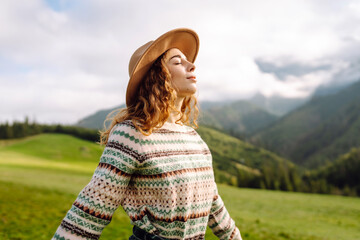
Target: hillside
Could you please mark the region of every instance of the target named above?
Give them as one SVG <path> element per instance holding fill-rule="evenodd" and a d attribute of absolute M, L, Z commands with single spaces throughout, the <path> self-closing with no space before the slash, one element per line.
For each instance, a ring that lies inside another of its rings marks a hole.
<path fill-rule="evenodd" d="M 207 143 L 213 155 L 214 165 L 214 169 L 217 181 L 236 186 L 273 189 L 290 190 L 297 190 L 299 180 L 297 170 L 295 166 L 289 162 L 267 151 L 254 147 L 235 138 L 207 127 L 201 127 L 198 131 Z M 88 164 L 98 162 L 103 147 L 96 144 L 63 134 L 41 134 L 20 140 L 14 140 L 13 144 L 2 147 L 2 154 L 9 152 L 18 154 L 22 154 L 36 158 L 47 159 L 52 159 L 52 166 L 56 160 L 66 161 L 79 164 L 84 163 Z M 38 163 L 40 161 L 33 161 Z"/>
<path fill-rule="evenodd" d="M 90 180 L 102 150 L 98 145 L 63 134 L 43 134 L 22 139 L 0 141 L 0 239 L 5 240 L 21 239 L 26 240 L 36 239 L 41 240 L 50 239 L 81 190 Z M 358 227 L 360 206 L 360 199 L 358 198 L 311 194 L 237 188 L 217 183 L 218 189 L 227 209 L 241 231 L 243 239 L 250 240 L 274 239 L 281 240 L 293 239 L 302 240 L 337 240 L 360 239 L 360 232 Z M 104 230 L 100 239 L 124 240 L 130 237 L 132 230 L 131 221 L 120 206 L 113 216 L 112 221 Z M 204 239 L 213 240 L 217 239 L 208 228 Z M 35 147 L 46 142 L 53 148 L 50 154 L 48 148 Z M 92 149 L 89 157 L 85 161 L 83 148 Z M 75 154 L 74 161 L 61 153 L 65 150 L 69 154 Z M 65 147 L 60 151 L 61 145 Z"/>
<path fill-rule="evenodd" d="M 258 93 L 248 100 L 248 101 L 264 109 L 268 112 L 275 115 L 279 116 L 283 116 L 290 112 L 299 107 L 308 101 L 309 99 L 308 97 L 302 98 L 288 98 L 280 96 L 276 96 L 267 97 L 260 93 Z"/>
<path fill-rule="evenodd" d="M 203 139 L 208 145 L 213 155 L 214 169 L 216 175 L 217 181 L 226 183 L 242 187 L 248 187 L 274 189 L 289 190 L 298 190 L 300 186 L 299 169 L 292 163 L 270 152 L 247 143 L 216 130 L 207 127 L 201 126 L 197 131 Z"/>
<path fill-rule="evenodd" d="M 121 105 L 110 109 L 101 110 L 96 112 L 93 114 L 83 118 L 77 122 L 76 126 L 94 129 L 103 129 L 104 125 L 104 122 L 108 114 L 117 109 L 120 109 L 125 107 L 125 105 Z"/>
<path fill-rule="evenodd" d="M 206 102 L 199 102 L 200 108 L 199 124 L 214 127 L 224 131 L 234 136 L 243 136 L 251 134 L 255 131 L 265 127 L 272 123 L 278 119 L 276 115 L 268 113 L 268 112 L 252 103 L 245 101 L 237 101 L 228 103 L 226 102 L 212 102 L 204 101 Z M 109 113 L 117 109 L 124 108 L 125 104 L 111 109 L 97 111 L 97 112 L 80 120 L 76 125 L 77 126 L 95 129 L 102 129 L 104 121 Z"/>
<path fill-rule="evenodd" d="M 256 131 L 269 125 L 277 120 L 279 118 L 275 115 L 271 114 L 263 109 L 259 107 L 254 104 L 247 101 L 240 100 L 226 104 L 220 105 L 214 103 L 214 106 L 208 106 L 204 109 L 201 109 L 199 121 L 200 124 L 205 125 L 212 126 L 229 133 L 234 136 L 242 136 L 249 135 Z"/>
<path fill-rule="evenodd" d="M 347 195 L 360 196 L 360 174 L 359 176 L 360 168 L 360 148 L 354 148 L 351 150 L 337 159 L 337 160 L 319 169 L 314 171 L 310 174 L 305 179 L 308 184 L 311 182 L 316 183 L 322 188 L 318 190 L 325 192 L 330 192 Z"/>
<path fill-rule="evenodd" d="M 328 161 L 333 161 L 342 154 L 346 153 L 353 147 L 360 146 L 360 140 L 359 136 L 360 128 L 360 81 L 347 88 L 332 95 L 317 97 L 298 109 L 285 116 L 272 125 L 256 134 L 252 139 L 253 143 L 260 145 L 285 157 L 300 165 L 315 168 L 322 165 Z"/>
<path fill-rule="evenodd" d="M 44 159 L 52 159 L 52 161 L 59 161 L 63 162 L 65 161 L 73 163 L 92 162 L 97 162 L 102 152 L 103 147 L 91 142 L 82 140 L 78 138 L 69 135 L 63 134 L 41 134 L 30 137 L 24 139 L 12 140 L 12 144 L 2 146 L 0 149 L 2 153 L 11 152 Z M 4 143 L 8 141 L 1 141 L 0 143 Z"/>

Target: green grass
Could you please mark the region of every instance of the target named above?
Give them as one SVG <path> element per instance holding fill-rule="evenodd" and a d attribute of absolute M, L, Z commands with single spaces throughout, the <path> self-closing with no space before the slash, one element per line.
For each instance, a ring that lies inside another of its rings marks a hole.
<path fill-rule="evenodd" d="M 225 199 L 226 206 L 242 231 L 242 234 L 245 239 L 360 239 L 360 231 L 359 227 L 360 217 L 360 199 L 326 195 L 295 193 L 274 191 L 247 189 L 237 189 L 227 186 L 221 186 L 220 191 L 221 196 Z"/>
<path fill-rule="evenodd" d="M 8 240 L 25 239 L 50 239 L 79 192 L 89 181 L 96 166 L 102 150 L 100 146 L 68 136 L 56 134 L 46 134 L 25 139 L 27 140 L 0 143 L 0 239 Z M 241 231 L 244 240 L 276 239 L 317 240 L 351 240 L 360 239 L 360 199 L 347 197 L 248 189 L 242 189 L 219 184 L 218 187 L 227 209 Z M 115 213 L 112 221 L 103 232 L 101 239 L 127 239 L 131 234 L 130 220 L 120 207 Z M 82 145 L 94 150 L 91 157 L 81 159 L 81 154 Z M 51 151 L 46 150 L 45 144 L 42 148 L 35 145 L 40 142 L 47 142 L 47 146 L 54 146 Z M 217 239 L 208 229 L 206 239 Z M 73 153 L 76 159 L 72 162 L 69 153 Z M 66 155 L 60 151 L 67 151 Z M 58 156 L 53 158 L 48 156 Z M 66 145 L 67 149 L 62 145 Z"/>
<path fill-rule="evenodd" d="M 29 137 L 22 141 L 14 141 L 14 143 L 9 145 L 3 144 L 2 150 L 25 154 L 31 156 L 38 157 L 46 159 L 51 159 L 52 161 L 71 162 L 89 162 L 87 161 L 97 162 L 99 159 L 93 156 L 99 156 L 104 148 L 99 145 L 76 138 L 69 135 L 63 134 L 43 134 Z"/>

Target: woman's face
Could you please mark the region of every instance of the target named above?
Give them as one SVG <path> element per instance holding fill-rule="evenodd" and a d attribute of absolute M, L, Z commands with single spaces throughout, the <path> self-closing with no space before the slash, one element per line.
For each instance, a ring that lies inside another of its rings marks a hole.
<path fill-rule="evenodd" d="M 173 87 L 177 93 L 177 97 L 184 97 L 189 96 L 195 93 L 197 89 L 196 84 L 197 81 L 194 73 L 195 65 L 187 60 L 185 55 L 177 48 L 173 48 L 168 50 L 164 58 L 167 67 L 171 75 L 171 82 Z"/>

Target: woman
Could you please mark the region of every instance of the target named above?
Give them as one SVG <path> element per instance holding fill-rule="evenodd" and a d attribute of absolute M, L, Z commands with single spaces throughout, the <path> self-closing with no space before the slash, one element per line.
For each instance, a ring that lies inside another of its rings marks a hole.
<path fill-rule="evenodd" d="M 204 239 L 207 225 L 221 239 L 241 239 L 240 233 L 234 222 L 230 217 L 218 193 L 213 173 L 211 153 L 205 143 L 190 125 L 196 127 L 197 112 L 195 93 L 197 89 L 194 62 L 198 52 L 199 42 L 197 34 L 189 29 L 175 29 L 144 45 L 135 51 L 129 63 L 129 81 L 126 96 L 127 107 L 114 117 L 109 128 L 101 134 L 101 143 L 106 144 L 98 166 L 89 184 L 82 190 L 52 239 L 98 239 L 104 227 L 109 224 L 114 212 L 120 204 L 129 216 L 133 225 L 133 234 L 129 239 Z"/>

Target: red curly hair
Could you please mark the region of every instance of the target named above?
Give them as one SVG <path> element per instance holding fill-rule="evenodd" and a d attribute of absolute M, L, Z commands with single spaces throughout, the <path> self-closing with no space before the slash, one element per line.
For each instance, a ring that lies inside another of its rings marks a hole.
<path fill-rule="evenodd" d="M 176 123 L 180 123 L 197 128 L 197 120 L 199 112 L 197 102 L 196 96 L 192 95 L 185 98 L 180 109 L 180 111 L 175 108 L 176 92 L 171 83 L 171 76 L 169 71 L 167 68 L 164 60 L 165 52 L 156 60 L 144 78 L 138 89 L 138 99 L 124 109 L 115 110 L 109 113 L 104 123 L 104 127 L 105 131 L 100 131 L 100 144 L 106 144 L 108 140 L 111 130 L 115 125 L 125 120 L 131 120 L 135 127 L 143 134 L 147 136 L 151 134 L 154 128 L 160 128 L 167 120 L 173 111 L 177 112 L 180 116 Z M 110 125 L 106 130 L 106 122 L 111 121 Z"/>

